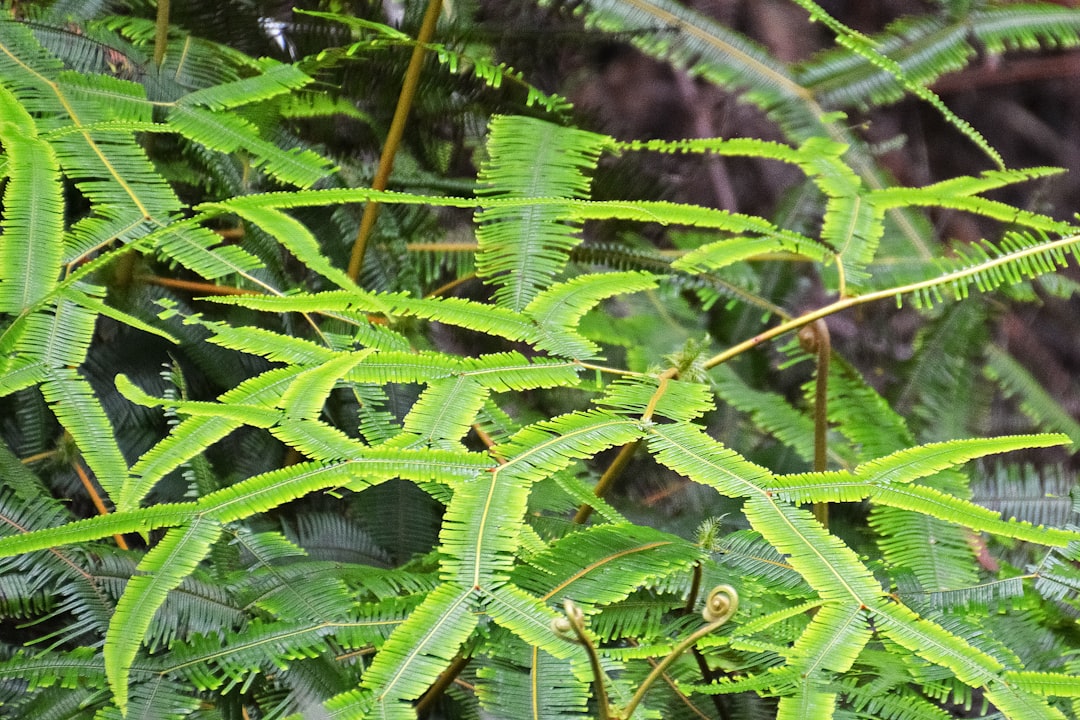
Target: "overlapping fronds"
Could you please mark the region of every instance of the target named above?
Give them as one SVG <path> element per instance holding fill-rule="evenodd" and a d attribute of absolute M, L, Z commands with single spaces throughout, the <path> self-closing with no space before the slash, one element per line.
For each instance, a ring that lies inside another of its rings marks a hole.
<path fill-rule="evenodd" d="M 537 121 L 496 117 L 489 127 L 489 159 L 478 174 L 478 194 L 488 198 L 582 198 L 588 195 L 589 183 L 586 171 L 595 165 L 599 155 L 611 142 L 606 136 L 581 131 L 558 130 L 556 125 Z M 575 224 L 568 220 L 565 209 L 557 205 L 508 210 L 494 204 L 482 210 L 477 216 L 477 274 L 498 286 L 494 296 L 497 304 L 519 312 L 565 267 L 569 252 L 580 240 Z"/>
<path fill-rule="evenodd" d="M 356 72 L 374 52 L 415 45 L 407 32 L 366 18 L 316 13 L 312 22 L 341 21 L 357 34 L 296 64 L 252 57 L 173 29 L 158 41 L 166 59 L 152 65 L 144 52 L 159 27 L 133 16 L 77 30 L 41 10 L 28 23 L 6 11 L 0 21 L 0 610 L 0 705 L 29 717 L 171 718 L 201 715 L 411 718 L 441 702 L 448 717 L 696 717 L 760 712 L 783 718 L 941 718 L 949 700 L 984 697 L 1006 718 L 1060 717 L 1054 699 L 1077 697 L 1080 683 L 1061 659 L 1061 609 L 1080 605 L 1079 533 L 1061 507 L 1069 487 L 1028 482 L 1004 492 L 1005 472 L 989 493 L 1017 503 L 980 503 L 988 493 L 964 464 L 994 453 L 1052 448 L 1080 437 L 1080 425 L 1003 349 L 969 348 L 989 316 L 968 293 L 1019 287 L 1079 259 L 1077 225 L 984 196 L 1055 169 L 1000 169 L 911 188 L 892 187 L 851 131 L 823 109 L 881 104 L 914 93 L 986 150 L 985 142 L 928 91 L 925 84 L 968 61 L 974 41 L 989 49 L 1077 44 L 1077 12 L 1040 6 L 962 7 L 960 14 L 903 21 L 871 39 L 835 21 L 810 0 L 798 0 L 843 46 L 793 69 L 737 33 L 669 0 L 594 1 L 576 8 L 589 27 L 623 34 L 645 51 L 759 105 L 779 126 L 787 143 L 745 138 L 626 141 L 544 120 L 500 114 L 453 150 L 482 148 L 477 183 L 406 170 L 462 195 L 425 194 L 407 179 L 401 192 L 367 190 L 363 163 L 338 150 L 342 171 L 299 137 L 305 124 L 337 114 L 375 129 L 379 121 L 326 75 Z M 645 153 L 712 155 L 797 168 L 814 194 L 810 222 L 795 222 L 651 198 L 594 199 L 591 178 L 611 156 Z M 746 351 L 836 312 L 895 298 L 925 310 L 955 300 L 917 340 L 909 385 L 880 392 L 834 350 L 817 357 L 829 387 L 807 382 L 806 349 L 782 348 L 788 362 Z M 477 283 L 430 268 L 417 276 L 400 249 L 437 227 L 430 209 L 473 222 Z M 966 367 L 986 358 L 988 376 L 1044 434 L 959 439 L 975 411 Z M 340 266 L 354 227 L 350 206 L 369 201 L 419 214 L 386 230 L 386 255 L 357 283 Z M 429 47 L 451 71 L 468 68 L 490 86 L 521 81 L 529 103 L 560 112 L 561 97 L 535 90 L 482 46 L 474 53 L 450 42 Z M 1003 237 L 939 250 L 926 209 L 966 212 L 1007 229 Z M 618 222 L 621 228 L 690 229 L 661 251 L 641 237 L 585 243 L 584 224 Z M 1038 490 L 1058 494 L 1057 511 L 1016 512 Z M 840 525 L 826 528 L 803 504 L 835 503 Z M 820 430 L 829 440 L 825 471 L 809 472 Z M 284 58 L 300 24 L 278 37 Z M 695 543 L 688 518 L 707 514 Z M 739 303 L 711 307 L 721 293 Z"/>

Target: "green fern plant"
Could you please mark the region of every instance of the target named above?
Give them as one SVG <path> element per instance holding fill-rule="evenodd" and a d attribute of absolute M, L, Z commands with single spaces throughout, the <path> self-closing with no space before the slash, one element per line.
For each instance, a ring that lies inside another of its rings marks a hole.
<path fill-rule="evenodd" d="M 975 305 L 972 287 L 985 294 L 1047 276 L 1077 257 L 1078 226 L 982 197 L 990 190 L 1048 175 L 1053 169 L 995 170 L 915 188 L 884 186 L 791 75 L 783 82 L 797 102 L 766 98 L 781 119 L 806 133 L 789 144 L 748 139 L 629 142 L 536 118 L 500 114 L 490 119 L 475 193 L 451 196 L 342 187 L 323 156 L 277 145 L 294 92 L 311 92 L 311 78 L 295 64 L 245 58 L 207 44 L 195 56 L 233 59 L 197 87 L 145 84 L 66 66 L 23 21 L 0 19 L 0 144 L 5 175 L 0 243 L 0 389 L 14 416 L 0 448 L 0 618 L 0 707 L 12 717 L 266 717 L 411 718 L 438 705 L 458 716 L 635 718 L 731 715 L 733 705 L 783 718 L 947 717 L 947 703 L 979 701 L 1009 718 L 1066 718 L 1080 680 L 1057 652 L 1036 652 L 1036 639 L 1060 649 L 1059 607 L 1076 604 L 1076 527 L 1009 519 L 972 501 L 969 462 L 989 455 L 1076 442 L 1067 434 L 924 438 L 836 352 L 831 355 L 825 418 L 812 414 L 822 384 L 807 383 L 802 404 L 755 386 L 734 364 L 762 344 L 844 310 L 886 299 L 925 310 Z M 474 212 L 476 274 L 491 291 L 479 300 L 357 287 L 316 230 L 319 215 L 372 200 L 393 208 L 455 208 Z M 755 216 L 672 202 L 593 199 L 590 176 L 607 156 L 657 152 L 715 154 L 791 164 L 822 197 L 819 228 L 798 230 Z M 696 338 L 659 356 L 620 352 L 619 332 L 648 345 L 660 334 L 611 307 L 649 297 L 698 316 L 679 291 L 736 288 L 731 302 L 770 308 L 778 319 L 731 343 Z M 634 462 L 661 467 L 703 487 L 735 514 L 682 535 L 633 522 L 610 498 L 610 485 Z M 1009 225 L 1007 234 L 968 248 L 910 254 L 903 277 L 880 272 L 888 223 L 932 207 L 963 210 Z M 657 223 L 706 233 L 677 257 L 599 251 L 591 264 L 581 227 L 594 222 Z M 813 267 L 833 301 L 803 313 L 786 311 L 763 291 L 754 266 L 796 259 Z M 185 204 L 151 139 L 166 135 L 226 181 L 239 161 L 243 187 Z M 712 433 L 717 400 L 750 416 L 755 438 L 789 447 L 801 463 L 771 466 Z M 856 53 L 846 58 L 863 73 L 868 62 L 902 88 L 921 87 L 927 79 L 836 25 Z M 162 291 L 152 313 L 131 310 L 157 287 L 132 267 L 182 267 L 200 300 Z M 982 538 L 1031 547 L 1031 571 L 979 569 Z M 866 510 L 865 538 L 850 538 L 817 522 L 806 503 Z M 110 366 L 107 328 L 128 342 L 155 340 L 134 368 Z M 988 373 L 1010 391 L 1036 397 L 1023 375 L 992 353 Z M 63 483 L 67 467 L 84 475 L 103 505 L 91 511 Z M 1025 410 L 1050 430 L 1074 431 L 1041 397 Z M 815 424 L 829 433 L 828 470 L 809 472 Z M 408 514 L 399 522 L 417 547 L 394 548 L 384 507 Z M 116 44 L 137 53 L 139 21 L 115 20 Z M 34 472 L 18 459 L 45 444 L 46 427 L 58 449 Z M 428 330 L 433 324 L 456 329 L 473 344 L 462 351 Z M 905 402 L 924 420 L 933 409 L 921 386 Z M 792 367 L 811 360 L 794 342 L 777 350 Z M 404 42 L 394 30 L 363 22 L 378 37 Z M 693 36 L 712 47 L 728 36 L 711 30 Z M 222 229 L 243 227 L 243 243 L 226 243 Z M 168 72 L 183 76 L 184 64 L 166 52 Z M 536 396 L 572 404 L 551 413 Z M 1011 623 L 987 613 L 1002 604 Z M 126 428 L 150 428 L 138 443 Z"/>

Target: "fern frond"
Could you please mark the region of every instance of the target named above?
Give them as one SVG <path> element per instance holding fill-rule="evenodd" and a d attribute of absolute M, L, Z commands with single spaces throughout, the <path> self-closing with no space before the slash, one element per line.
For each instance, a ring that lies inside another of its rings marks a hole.
<path fill-rule="evenodd" d="M 548 598 L 540 598 L 509 583 L 486 595 L 484 606 L 486 613 L 497 623 L 511 632 L 530 646 L 529 654 L 535 656 L 542 654 L 565 660 L 573 658 L 579 661 L 585 660 L 583 648 L 568 643 L 553 630 L 551 622 L 561 615 L 545 603 Z"/>
<path fill-rule="evenodd" d="M 518 117 L 500 116 L 492 119 L 489 128 L 488 148 L 491 159 L 481 167 L 478 177 L 478 194 L 485 198 L 581 198 L 587 196 L 589 183 L 584 171 L 594 168 L 600 153 L 612 142 L 606 136 L 564 128 L 542 121 Z M 581 241 L 574 225 L 566 220 L 566 209 L 556 205 L 514 209 L 491 205 L 477 214 L 477 237 L 479 245 L 476 261 L 478 275 L 497 287 L 494 296 L 497 305 L 520 312 L 567 263 L 570 250 Z"/>
<path fill-rule="evenodd" d="M 980 6 L 966 8 L 952 17 L 931 13 L 899 20 L 871 39 L 880 53 L 894 60 L 912 82 L 928 86 L 943 75 L 966 67 L 978 54 L 973 41 L 995 55 L 1011 49 L 1023 50 L 1075 46 L 1080 38 L 1080 21 L 1072 10 L 1045 4 L 1019 3 L 1006 6 Z M 829 51 L 820 54 L 800 68 L 797 77 L 826 107 L 845 107 L 887 104 L 898 100 L 903 94 L 902 86 L 891 72 L 873 64 L 863 56 L 839 51 Z"/>
<path fill-rule="evenodd" d="M 144 558 L 138 567 L 144 574 L 133 576 L 120 599 L 106 635 L 104 649 L 105 669 L 116 704 L 122 713 L 126 711 L 129 699 L 129 682 L 131 666 L 156 611 L 164 601 L 167 594 L 201 562 L 221 533 L 221 526 L 212 520 L 196 519 L 189 525 L 171 530 Z"/>
<path fill-rule="evenodd" d="M 1066 266 L 1068 262 L 1067 253 L 1080 259 L 1080 250 L 1077 246 L 1080 236 L 1075 234 L 1056 240 L 1048 240 L 1023 233 L 1007 233 L 998 246 L 986 240 L 968 246 L 967 251 L 956 250 L 957 260 L 938 260 L 938 277 L 899 287 L 894 295 L 899 303 L 904 296 L 909 296 L 917 308 L 925 308 L 944 301 L 946 292 L 955 300 L 966 299 L 973 284 L 980 292 L 988 292 L 1004 285 L 1021 283 L 1025 278 L 1035 278 Z"/>
<path fill-rule="evenodd" d="M 813 521 L 808 511 L 773 501 L 763 495 L 749 499 L 745 507 L 747 518 L 755 530 L 781 552 L 787 554 L 792 565 L 824 599 L 849 604 L 853 602 L 865 604 L 882 595 L 882 590 L 878 582 L 861 563 L 856 555 L 836 537 L 828 534 L 820 525 Z"/>
<path fill-rule="evenodd" d="M 813 462 L 813 420 L 792 406 L 786 399 L 779 394 L 755 389 L 746 384 L 729 364 L 723 364 L 712 370 L 711 375 L 717 396 L 723 401 L 738 410 L 749 415 L 758 429 L 771 435 L 792 449 L 807 463 Z"/>
<path fill-rule="evenodd" d="M 880 632 L 893 641 L 932 662 L 947 668 L 962 682 L 971 687 L 985 687 L 987 696 L 996 706 L 1003 709 L 1007 716 L 1030 718 L 1059 718 L 1063 717 L 1039 697 L 1003 681 L 1004 669 L 1001 662 L 938 625 L 918 616 L 903 606 L 879 603 L 870 611 Z"/>
<path fill-rule="evenodd" d="M 504 583 L 511 568 L 531 484 L 536 481 L 561 470 L 577 459 L 589 457 L 609 447 L 626 444 L 638 438 L 639 432 L 634 422 L 608 413 L 590 411 L 569 414 L 523 428 L 506 444 L 495 447 L 494 452 L 506 462 L 492 468 L 478 479 L 458 487 L 446 512 L 440 537 L 444 554 L 443 569 L 470 587 L 479 587 L 491 590 Z"/>
<path fill-rule="evenodd" d="M 640 49 L 721 87 L 739 88 L 743 97 L 761 108 L 793 135 L 804 137 L 820 133 L 825 114 L 814 103 L 809 93 L 797 83 L 786 66 L 773 58 L 756 43 L 701 14 L 669 0 L 601 0 L 581 7 L 578 11 L 583 15 L 586 25 L 610 33 L 631 33 L 630 39 Z M 658 28 L 651 32 L 639 33 L 640 28 Z"/>
<path fill-rule="evenodd" d="M 794 0 L 810 13 L 812 19 L 820 21 L 833 31 L 839 44 L 850 51 L 867 59 L 871 64 L 884 70 L 894 77 L 906 90 L 935 108 L 945 119 L 984 152 L 1000 169 L 1004 169 L 1004 162 L 1000 155 L 977 130 L 950 110 L 939 97 L 923 84 L 908 77 L 901 65 L 878 50 L 872 40 L 844 25 L 823 10 L 812 0 Z"/>
<path fill-rule="evenodd" d="M 583 337 L 574 329 L 582 317 L 602 300 L 620 294 L 628 294 L 654 288 L 657 284 L 655 278 L 643 273 L 621 272 L 577 276 L 565 282 L 555 284 L 538 293 L 521 311 L 537 323 L 543 335 L 536 344 L 537 348 L 559 355 L 579 359 L 593 359 L 600 348 Z"/>
<path fill-rule="evenodd" d="M 532 720 L 569 720 L 587 717 L 587 708 L 590 691 L 587 683 L 575 680 L 570 664 L 540 650 L 534 650 L 517 664 L 497 658 L 485 661 L 477 672 L 476 693 L 483 707 L 495 717 L 520 717 Z"/>
<path fill-rule="evenodd" d="M 1062 409 L 1060 405 L 1019 362 L 1006 352 L 991 344 L 986 349 L 987 364 L 984 369 L 984 374 L 1001 388 L 1007 397 L 1015 397 L 1022 412 L 1043 427 L 1067 434 L 1072 441 L 1071 450 L 1080 447 L 1080 424 L 1069 414 Z"/>
<path fill-rule="evenodd" d="M 658 461 L 676 471 L 698 482 L 714 487 L 722 494 L 731 497 L 750 497 L 764 492 L 761 487 L 772 476 L 766 469 L 749 462 L 734 451 L 722 445 L 694 426 L 679 423 L 667 425 L 654 425 L 649 428 L 649 444 Z"/>
<path fill-rule="evenodd" d="M 365 451 L 365 456 L 334 464 L 311 462 L 291 466 L 252 477 L 207 495 L 200 499 L 198 506 L 201 512 L 224 522 L 231 522 L 263 512 L 318 490 L 345 487 L 359 490 L 395 477 L 421 482 L 436 482 L 456 486 L 489 468 L 491 463 L 485 456 L 461 451 L 433 450 L 406 450 L 373 448 Z"/>
<path fill-rule="evenodd" d="M 550 544 L 545 551 L 532 556 L 511 574 L 511 579 L 516 585 L 550 603 L 559 603 L 565 598 L 571 598 L 586 611 L 594 605 L 610 604 L 626 598 L 633 590 L 668 579 L 673 574 L 685 574 L 685 570 L 701 559 L 701 549 L 683 540 L 650 528 L 628 525 L 602 525 L 571 534 Z M 629 629 L 629 636 L 640 635 L 633 629 Z"/>
<path fill-rule="evenodd" d="M 392 634 L 363 676 L 363 686 L 371 695 L 371 717 L 383 720 L 406 720 L 416 716 L 410 701 L 419 697 L 448 665 L 455 654 L 476 627 L 478 620 L 472 611 L 474 599 L 472 590 L 448 581 L 431 593 Z M 346 699 L 328 702 L 328 710 L 337 710 Z"/>
<path fill-rule="evenodd" d="M 59 162 L 52 148 L 38 137 L 32 119 L 12 93 L 0 86 L 0 114 L 5 120 L 0 126 L 0 143 L 6 156 L 5 175 L 7 179 L 3 197 L 4 216 L 0 228 L 3 241 L 0 245 L 0 311 L 16 315 L 37 303 L 56 285 L 63 248 L 61 237 L 64 214 Z"/>
<path fill-rule="evenodd" d="M 1026 227 L 1038 232 L 1066 235 L 1075 231 L 1075 226 L 1041 214 L 1017 208 L 1004 203 L 976 196 L 975 194 L 1029 179 L 1049 176 L 1061 171 L 1056 168 L 1030 168 L 1025 170 L 987 171 L 976 177 L 961 177 L 917 188 L 895 187 L 871 191 L 870 200 L 875 206 L 883 210 L 899 207 L 926 206 L 947 208 L 971 213 L 1013 225 Z"/>
<path fill-rule="evenodd" d="M 526 81 L 522 75 L 509 66 L 475 54 L 462 53 L 442 43 L 427 43 L 426 47 L 450 73 L 457 74 L 469 72 L 492 88 L 499 88 L 506 80 L 524 88 L 527 93 L 525 103 L 527 107 L 538 105 L 550 113 L 558 113 L 566 110 L 571 106 L 566 99 L 556 94 L 544 92 Z M 306 59 L 304 63 L 305 69 L 321 69 L 351 57 L 360 56 L 377 48 L 416 45 L 415 40 L 409 35 L 389 26 L 360 18 L 340 14 L 298 10 L 304 14 L 350 25 L 357 33 L 368 36 L 362 41 L 346 46 L 324 50 L 315 57 Z"/>
<path fill-rule="evenodd" d="M 232 154 L 241 151 L 250 156 L 251 164 L 276 180 L 302 187 L 309 187 L 327 176 L 333 169 L 329 162 L 311 151 L 296 148 L 285 150 L 260 137 L 257 127 L 252 123 L 240 117 L 211 111 L 193 104 L 183 104 L 175 107 L 168 115 L 169 125 L 189 139 L 217 152 Z M 227 97 L 228 84 L 211 88 L 213 92 L 223 91 Z M 199 100 L 199 106 L 207 101 Z M 247 79 L 237 82 L 245 83 Z"/>
<path fill-rule="evenodd" d="M 128 472 L 127 463 L 119 449 L 112 426 L 91 385 L 77 371 L 66 368 L 56 368 L 47 373 L 40 387 L 42 393 L 60 423 L 66 428 L 102 487 L 114 501 L 122 495 L 122 488 Z"/>
<path fill-rule="evenodd" d="M 786 238 L 764 237 L 738 237 L 730 239 L 712 242 L 691 251 L 671 264 L 674 269 L 694 273 L 720 270 L 730 265 L 770 253 L 786 252 L 824 262 L 830 253 L 827 249 L 815 242 L 805 242 L 793 245 Z"/>
<path fill-rule="evenodd" d="M 773 591 L 791 595 L 805 596 L 809 590 L 803 578 L 797 573 L 784 556 L 762 539 L 759 533 L 747 529 L 728 534 L 712 550 L 718 554 L 718 560 L 723 564 L 749 575 L 765 581 Z"/>
<path fill-rule="evenodd" d="M 650 411 L 656 415 L 674 420 L 687 422 L 695 419 L 714 408 L 712 396 L 707 386 L 697 383 L 666 379 L 647 378 L 619 379 L 606 386 L 603 395 L 593 400 L 594 404 L 628 415 L 644 415 Z"/>
<path fill-rule="evenodd" d="M 455 443 L 460 441 L 469 430 L 477 414 L 487 398 L 486 389 L 469 377 L 458 377 L 433 383 L 422 394 L 403 421 L 404 431 L 419 438 L 411 446 L 440 446 L 442 442 Z"/>

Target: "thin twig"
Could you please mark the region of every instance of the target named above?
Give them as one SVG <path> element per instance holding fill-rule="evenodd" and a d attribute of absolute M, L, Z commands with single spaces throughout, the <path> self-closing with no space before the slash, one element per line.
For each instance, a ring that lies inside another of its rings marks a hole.
<path fill-rule="evenodd" d="M 100 515 L 108 515 L 109 511 L 89 476 L 78 460 L 76 460 L 71 463 L 74 470 L 88 494 L 92 502 Z M 123 550 L 129 550 L 130 548 L 123 536 L 116 533 L 113 537 L 119 548 Z"/>
<path fill-rule="evenodd" d="M 440 0 L 430 0 L 423 19 L 404 79 L 402 88 L 376 173 L 371 187 L 379 192 L 386 189 L 396 153 L 402 139 L 406 122 L 418 85 L 426 47 L 433 37 L 442 4 Z M 369 240 L 378 212 L 378 202 L 368 201 L 365 206 L 357 236 L 352 249 L 347 273 L 354 281 L 358 280 Z"/>
<path fill-rule="evenodd" d="M 155 26 L 155 36 L 153 58 L 154 64 L 159 67 L 162 65 L 166 52 L 168 36 L 169 19 L 170 11 L 170 0 L 157 0 L 157 10 Z"/>

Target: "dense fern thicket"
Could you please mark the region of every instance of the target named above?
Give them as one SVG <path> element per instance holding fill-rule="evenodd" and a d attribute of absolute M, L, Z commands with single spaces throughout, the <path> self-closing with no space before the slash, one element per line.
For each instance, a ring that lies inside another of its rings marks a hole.
<path fill-rule="evenodd" d="M 1071 385 L 1021 347 L 1045 347 L 1055 332 L 1024 321 L 1073 303 L 1080 231 L 1057 157 L 1028 158 L 1015 135 L 1047 137 L 954 94 L 958 76 L 992 82 L 1018 63 L 1065 63 L 1080 40 L 1080 11 L 1058 4 L 973 1 L 897 6 L 897 17 L 831 14 L 810 0 L 747 5 L 646 0 L 476 3 L 317 2 L 297 11 L 251 2 L 7 3 L 0 22 L 0 718 L 621 718 L 1071 718 L 1079 716 L 1080 511 L 1070 459 L 1080 438 Z M 770 14 L 804 33 L 799 43 L 753 34 Z M 607 63 L 595 78 L 572 71 L 580 61 Z M 745 121 L 716 127 L 715 103 Z M 599 108 L 591 101 L 620 87 L 626 96 Z"/>

